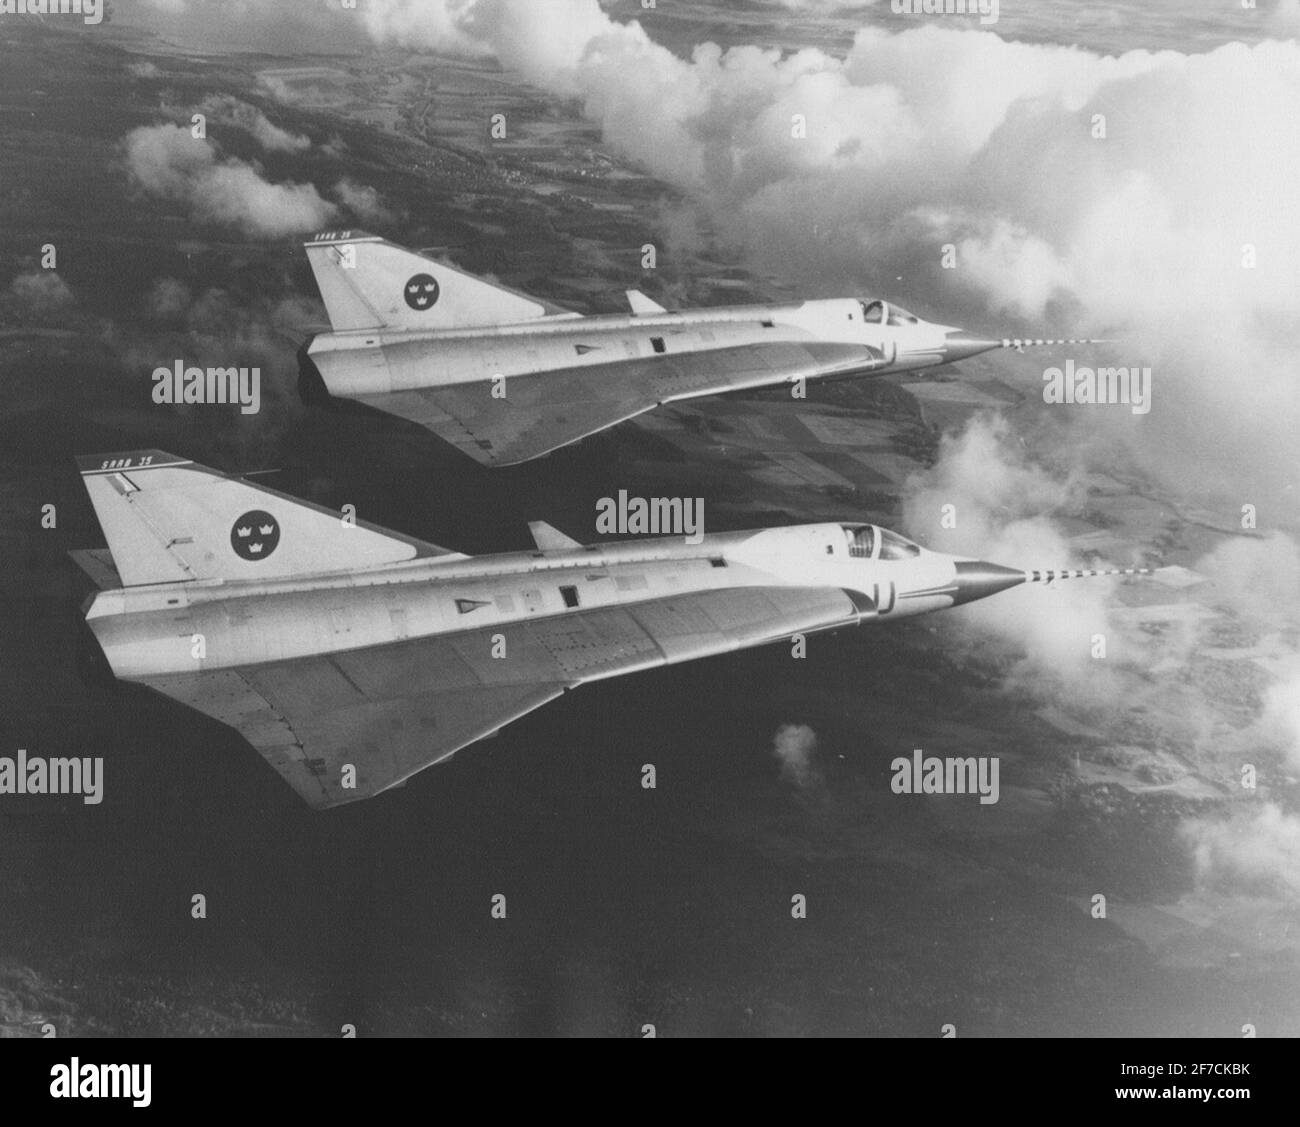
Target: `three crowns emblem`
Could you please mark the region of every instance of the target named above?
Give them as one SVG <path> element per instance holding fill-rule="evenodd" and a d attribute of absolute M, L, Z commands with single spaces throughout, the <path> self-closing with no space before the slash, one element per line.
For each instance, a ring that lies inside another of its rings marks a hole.
<path fill-rule="evenodd" d="M 251 511 L 240 517 L 231 529 L 231 547 L 237 555 L 246 560 L 263 559 L 274 551 L 278 545 L 280 537 L 280 527 L 272 515 L 263 511 Z"/>

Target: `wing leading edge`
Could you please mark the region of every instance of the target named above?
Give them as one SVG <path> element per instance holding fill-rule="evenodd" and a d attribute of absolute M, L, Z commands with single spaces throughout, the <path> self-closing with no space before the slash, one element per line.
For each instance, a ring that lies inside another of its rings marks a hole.
<path fill-rule="evenodd" d="M 375 796 L 585 682 L 722 653 L 807 632 L 856 623 L 868 609 L 859 597 L 839 589 L 756 587 L 726 589 L 659 599 L 622 607 L 604 608 L 315 657 L 223 670 L 145 679 L 149 686 L 238 730 L 311 807 L 326 808 Z"/>

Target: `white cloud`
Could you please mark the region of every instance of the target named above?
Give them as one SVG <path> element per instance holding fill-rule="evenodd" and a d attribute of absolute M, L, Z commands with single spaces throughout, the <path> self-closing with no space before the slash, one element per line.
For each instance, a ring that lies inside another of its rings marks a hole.
<path fill-rule="evenodd" d="M 1300 818 L 1286 813 L 1274 803 L 1265 803 L 1257 810 L 1239 810 L 1224 820 L 1194 819 L 1184 824 L 1182 831 L 1193 851 L 1198 873 L 1202 880 L 1233 886 L 1243 894 L 1282 889 L 1293 897 L 1300 893 Z"/>
<path fill-rule="evenodd" d="M 936 465 L 907 481 L 902 525 L 930 548 L 1025 570 L 1094 566 L 1074 558 L 1067 540 L 1055 523 L 1055 518 L 1079 506 L 1082 498 L 1077 478 L 1067 473 L 1058 477 L 1033 461 L 1000 415 L 975 415 L 961 432 L 944 436 Z M 1068 681 L 1071 699 L 1100 698 L 1113 692 L 1114 660 L 1101 669 L 1091 653 L 1094 634 L 1112 635 L 1107 611 L 1112 581 L 1100 580 L 1064 582 L 1054 589 L 1036 585 L 1014 588 L 988 600 L 973 603 L 962 609 L 961 620 L 981 634 L 1011 641 L 1026 655 L 1011 677 L 1036 695 L 1056 693 Z M 1122 659 L 1118 638 L 1110 638 L 1110 658 Z"/>
<path fill-rule="evenodd" d="M 1270 14 L 1269 26 L 1271 30 L 1280 36 L 1295 36 L 1300 35 L 1300 0 L 1278 0 Z"/>
<path fill-rule="evenodd" d="M 382 42 L 395 42 L 410 46 L 429 47 L 446 52 L 480 57 L 491 54 L 491 48 L 466 28 L 465 24 L 476 5 L 476 0 L 374 0 L 359 6 L 359 12 L 366 28 L 373 38 Z"/>
<path fill-rule="evenodd" d="M 816 733 L 807 725 L 783 724 L 773 736 L 773 754 L 778 761 L 783 778 L 803 790 L 819 785 L 822 781 L 822 776 L 813 759 L 817 745 Z"/>
<path fill-rule="evenodd" d="M 17 301 L 20 307 L 27 311 L 55 310 L 72 304 L 75 300 L 72 290 L 58 274 L 51 270 L 40 269 L 21 273 L 10 283 L 9 292 Z"/>
<path fill-rule="evenodd" d="M 203 111 L 218 122 L 227 122 L 249 133 L 264 150 L 272 152 L 300 152 L 310 148 L 311 142 L 308 137 L 287 131 L 273 124 L 260 109 L 254 106 L 228 95 L 215 95 L 205 100 L 202 106 Z"/>
<path fill-rule="evenodd" d="M 192 293 L 186 284 L 175 278 L 165 277 L 157 280 L 151 288 L 145 299 L 145 312 L 150 319 L 168 321 L 179 317 L 189 306 L 192 300 Z"/>
<path fill-rule="evenodd" d="M 1216 596 L 1238 614 L 1261 623 L 1300 625 L 1300 546 L 1290 537 L 1277 532 L 1266 535 L 1235 537 L 1224 541 L 1196 564 L 1196 570 L 1215 580 Z M 1276 514 L 1266 514 L 1263 519 L 1267 520 Z"/>
<path fill-rule="evenodd" d="M 333 189 L 333 196 L 355 216 L 365 223 L 377 226 L 386 226 L 396 222 L 396 217 L 393 212 L 384 202 L 378 191 L 371 186 L 361 184 L 345 176 L 337 182 Z"/>
<path fill-rule="evenodd" d="M 1287 766 L 1294 772 L 1300 772 L 1300 655 L 1292 655 L 1276 673 L 1275 679 L 1264 692 L 1264 709 L 1261 724 L 1266 737 L 1272 737 L 1281 744 Z"/>
<path fill-rule="evenodd" d="M 224 223 L 254 235 L 276 237 L 297 233 L 325 225 L 336 212 L 335 205 L 321 198 L 313 186 L 293 183 L 275 184 L 266 181 L 252 165 L 232 158 L 219 159 L 214 142 L 194 139 L 188 130 L 172 124 L 139 127 L 125 137 L 127 167 L 134 183 L 148 194 L 184 203 L 197 221 Z"/>

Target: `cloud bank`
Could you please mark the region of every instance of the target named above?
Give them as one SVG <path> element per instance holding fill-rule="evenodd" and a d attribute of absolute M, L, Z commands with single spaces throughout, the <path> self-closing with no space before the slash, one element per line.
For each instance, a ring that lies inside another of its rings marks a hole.
<path fill-rule="evenodd" d="M 898 31 L 863 27 L 842 59 L 814 49 L 790 52 L 703 43 L 684 58 L 654 42 L 640 22 L 617 22 L 593 0 L 446 0 L 430 3 L 389 0 L 368 7 L 366 25 L 377 41 L 438 51 L 490 54 L 531 83 L 577 103 L 609 141 L 657 176 L 687 191 L 716 227 L 750 251 L 755 262 L 823 289 L 899 291 L 923 310 L 1014 325 L 1005 335 L 1104 335 L 1124 338 L 1123 359 L 1153 367 L 1159 405 L 1139 430 L 1111 419 L 1091 421 L 1133 450 L 1152 471 L 1177 480 L 1207 448 L 1224 453 L 1227 491 L 1271 490 L 1295 476 L 1288 439 L 1300 426 L 1300 400 L 1291 368 L 1300 328 L 1300 216 L 1287 202 L 1300 169 L 1300 138 L 1288 109 L 1300 100 L 1300 47 L 1294 41 L 1228 45 L 1202 54 L 1133 51 L 1111 58 L 1073 47 L 1005 41 L 995 33 L 928 23 Z M 941 268 L 941 249 L 957 247 L 957 269 Z M 1286 22 L 1286 4 L 1272 18 Z"/>
<path fill-rule="evenodd" d="M 326 225 L 336 213 L 335 205 L 321 197 L 313 186 L 293 183 L 278 184 L 267 181 L 253 165 L 237 159 L 219 157 L 215 141 L 194 139 L 188 129 L 172 124 L 139 127 L 127 135 L 124 142 L 126 164 L 132 184 L 149 195 L 183 204 L 196 222 L 227 224 L 255 237 L 283 237 Z"/>
<path fill-rule="evenodd" d="M 309 137 L 292 133 L 273 124 L 259 108 L 228 95 L 215 95 L 204 100 L 201 108 L 207 116 L 219 123 L 230 124 L 249 133 L 262 149 L 269 152 L 296 153 L 304 151 L 312 147 Z"/>

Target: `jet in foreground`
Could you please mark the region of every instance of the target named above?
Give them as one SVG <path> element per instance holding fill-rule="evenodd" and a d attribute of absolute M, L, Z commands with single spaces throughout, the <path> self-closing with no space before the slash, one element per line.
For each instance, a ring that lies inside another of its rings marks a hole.
<path fill-rule="evenodd" d="M 628 291 L 629 314 L 583 316 L 485 281 L 375 236 L 347 231 L 322 233 L 304 245 L 333 330 L 313 337 L 305 351 L 326 391 L 420 423 L 486 466 L 525 462 L 669 402 L 824 377 L 900 372 L 951 363 L 997 348 L 1091 342 L 979 339 L 950 326 L 927 323 L 894 303 L 851 298 L 671 311 L 637 291 Z"/>
<path fill-rule="evenodd" d="M 827 523 L 705 535 L 697 545 L 669 537 L 583 546 L 544 523 L 532 524 L 536 551 L 470 557 L 372 525 L 347 523 L 336 513 L 157 450 L 80 458 L 78 463 L 109 547 L 73 554 L 101 588 L 87 603 L 86 620 L 115 677 L 149 686 L 238 730 L 312 807 L 325 808 L 377 795 L 581 684 L 868 621 L 901 618 L 963 604 L 1024 583 L 1121 572 L 1030 572 L 929 551 L 888 530 L 862 523 Z"/>

